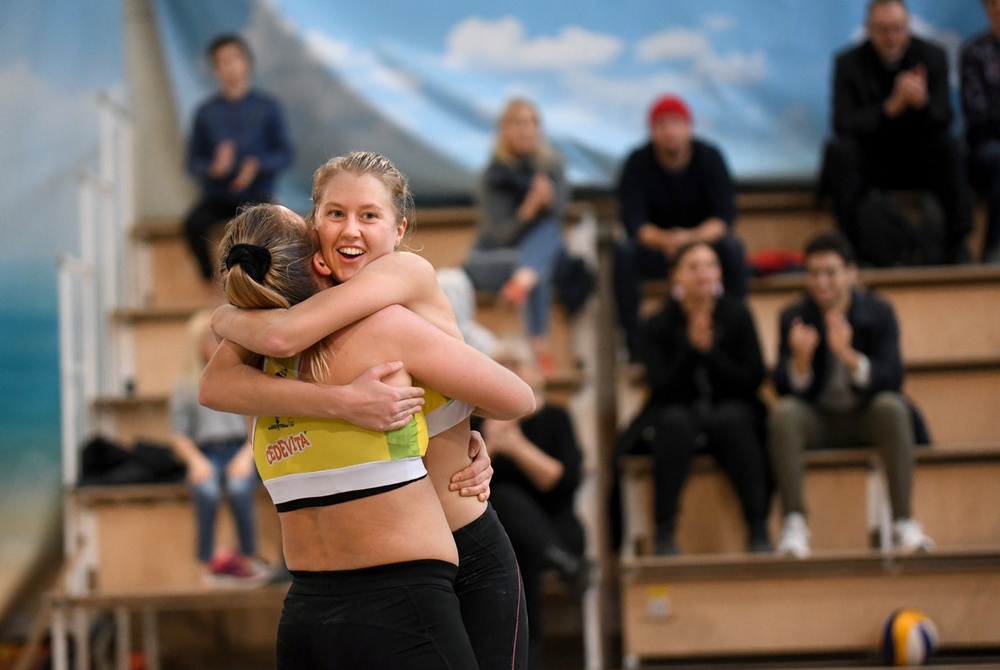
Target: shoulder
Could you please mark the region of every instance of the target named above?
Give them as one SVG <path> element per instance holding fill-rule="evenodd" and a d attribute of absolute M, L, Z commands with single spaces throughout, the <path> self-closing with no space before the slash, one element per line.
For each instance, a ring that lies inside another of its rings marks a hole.
<path fill-rule="evenodd" d="M 947 68 L 947 57 L 945 49 L 937 43 L 914 36 L 911 39 L 909 50 L 918 62 L 925 62 L 929 65 L 939 68 Z"/>
<path fill-rule="evenodd" d="M 980 60 L 986 57 L 994 40 L 992 33 L 987 31 L 971 37 L 962 43 L 960 50 L 960 57 L 964 60 L 968 59 L 973 60 Z"/>
<path fill-rule="evenodd" d="M 672 324 L 676 323 L 683 318 L 683 313 L 678 302 L 672 298 L 668 298 L 663 306 L 658 310 L 649 316 L 646 321 L 647 328 L 652 331 L 661 331 L 670 328 Z"/>
<path fill-rule="evenodd" d="M 853 65 L 863 59 L 870 48 L 870 44 L 867 40 L 859 43 L 849 45 L 836 52 L 834 56 L 834 62 L 837 67 L 848 67 Z"/>
<path fill-rule="evenodd" d="M 653 147 L 651 141 L 640 146 L 633 148 L 628 154 L 625 161 L 625 166 L 636 166 L 642 164 L 648 163 L 654 160 Z"/>
<path fill-rule="evenodd" d="M 382 257 L 380 260 L 385 264 L 401 269 L 410 270 L 416 272 L 434 272 L 434 268 L 430 261 L 416 253 L 408 251 L 396 251 Z"/>
<path fill-rule="evenodd" d="M 715 144 L 700 138 L 694 138 L 692 141 L 692 160 L 695 161 L 718 166 L 725 166 L 725 160 L 721 149 Z"/>
<path fill-rule="evenodd" d="M 248 93 L 246 99 L 255 103 L 258 104 L 276 107 L 280 107 L 280 104 L 277 98 L 270 94 L 259 89 L 251 89 Z"/>
<path fill-rule="evenodd" d="M 503 183 L 511 179 L 516 171 L 514 166 L 493 157 L 482 172 L 482 178 L 486 185 L 493 185 Z"/>
<path fill-rule="evenodd" d="M 430 261 L 416 253 L 408 251 L 395 251 L 372 261 L 362 272 L 367 273 L 371 272 L 391 275 L 401 281 L 412 282 L 419 282 L 436 281 L 435 269 Z"/>
<path fill-rule="evenodd" d="M 211 113 L 219 107 L 223 100 L 221 95 L 218 93 L 214 93 L 200 102 L 195 110 L 195 114 L 197 117 L 201 117 Z"/>
<path fill-rule="evenodd" d="M 877 316 L 892 316 L 894 313 L 894 308 L 891 302 L 885 297 L 873 290 L 861 288 L 856 288 L 852 300 L 856 301 L 860 309 L 864 310 L 867 314 Z"/>
<path fill-rule="evenodd" d="M 716 313 L 720 318 L 732 320 L 748 320 L 752 321 L 752 314 L 746 303 L 742 300 L 728 295 L 724 295 L 718 300 L 716 308 Z"/>

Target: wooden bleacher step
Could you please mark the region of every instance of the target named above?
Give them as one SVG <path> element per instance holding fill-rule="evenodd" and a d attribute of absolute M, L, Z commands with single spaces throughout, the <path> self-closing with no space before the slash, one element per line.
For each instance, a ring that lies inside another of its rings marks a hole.
<path fill-rule="evenodd" d="M 917 448 L 912 500 L 914 516 L 940 548 L 971 549 L 1000 545 L 1000 526 L 995 516 L 981 511 L 1000 508 L 1000 443 Z M 872 449 L 813 450 L 806 453 L 806 469 L 803 485 L 814 551 L 860 550 L 870 546 L 872 539 L 868 525 L 869 474 L 876 455 Z M 676 537 L 682 555 L 733 554 L 745 556 L 745 526 L 738 503 L 729 480 L 709 456 L 697 458 L 682 495 Z M 622 556 L 645 555 L 652 552 L 654 483 L 651 456 L 629 456 L 622 465 L 623 537 Z M 781 525 L 780 501 L 774 496 L 769 524 L 772 540 L 776 543 Z"/>
<path fill-rule="evenodd" d="M 665 560 L 652 557 L 626 559 L 621 567 L 624 667 L 637 669 L 644 661 L 716 658 L 776 657 L 811 654 L 852 654 L 860 658 L 874 656 L 884 620 L 899 606 L 915 607 L 928 613 L 938 626 L 941 650 L 996 649 L 1000 640 L 1000 568 L 1000 545 L 976 550 L 944 551 L 898 559 L 870 551 L 829 553 L 804 560 L 765 558 L 701 557 L 682 560 Z"/>
<path fill-rule="evenodd" d="M 682 553 L 676 557 L 651 556 L 653 488 L 650 457 L 629 456 L 623 466 L 624 543 L 621 562 L 622 628 L 626 667 L 638 667 L 645 660 L 791 654 L 874 653 L 874 636 L 889 613 L 902 605 L 922 608 L 938 623 L 942 649 L 1000 648 L 1000 619 L 988 613 L 1000 610 L 1000 528 L 994 514 L 983 514 L 1000 504 L 1000 444 L 918 448 L 914 484 L 914 514 L 937 544 L 929 554 L 904 557 L 869 548 L 866 493 L 873 452 L 865 448 L 808 452 L 804 486 L 814 553 L 806 560 L 744 553 L 744 523 L 730 483 L 708 456 L 697 460 L 682 498 L 676 538 Z M 770 526 L 774 539 L 780 527 L 780 504 L 774 504 Z"/>

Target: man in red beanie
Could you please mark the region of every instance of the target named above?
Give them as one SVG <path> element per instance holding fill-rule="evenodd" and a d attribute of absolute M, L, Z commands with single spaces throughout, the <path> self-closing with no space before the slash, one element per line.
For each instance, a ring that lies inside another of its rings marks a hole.
<path fill-rule="evenodd" d="M 624 332 L 631 359 L 638 360 L 638 314 L 641 280 L 666 278 L 676 252 L 683 245 L 696 239 L 708 241 L 716 251 L 722 266 L 725 292 L 739 298 L 746 297 L 748 276 L 743 244 L 732 230 L 736 212 L 734 184 L 721 153 L 716 147 L 692 136 L 692 118 L 689 108 L 679 96 L 667 95 L 655 101 L 649 112 L 650 141 L 631 152 L 624 165 L 619 182 L 619 214 L 628 236 L 616 249 L 615 288 L 619 319 Z"/>

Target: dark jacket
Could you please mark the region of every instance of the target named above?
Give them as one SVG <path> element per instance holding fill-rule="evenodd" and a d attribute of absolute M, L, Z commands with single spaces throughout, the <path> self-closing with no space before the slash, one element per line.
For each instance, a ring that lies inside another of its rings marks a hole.
<path fill-rule="evenodd" d="M 688 319 L 679 303 L 671 299 L 663 309 L 649 318 L 642 326 L 640 337 L 640 353 L 646 369 L 647 381 L 651 390 L 650 402 L 661 405 L 689 403 L 700 397 L 708 396 L 713 403 L 731 399 L 754 400 L 765 373 L 759 342 L 751 313 L 741 301 L 725 296 L 717 302 L 713 315 L 714 345 L 706 355 L 691 347 L 687 337 Z M 699 387 L 696 372 L 699 368 L 704 370 L 707 388 Z"/>
<path fill-rule="evenodd" d="M 900 391 L 903 381 L 904 371 L 899 344 L 899 327 L 893 308 L 889 302 L 872 292 L 856 287 L 853 291 L 847 318 L 853 330 L 852 347 L 867 356 L 871 365 L 870 385 L 865 389 L 854 389 L 865 401 L 880 391 Z M 780 342 L 779 357 L 774 377 L 775 387 L 780 395 L 793 394 L 789 380 L 791 357 L 788 335 L 793 321 L 798 318 L 805 324 L 815 327 L 820 333 L 820 342 L 812 363 L 813 381 L 809 388 L 797 395 L 811 401 L 816 399 L 827 378 L 826 334 L 824 317 L 819 306 L 806 294 L 782 312 L 780 319 Z"/>
<path fill-rule="evenodd" d="M 627 159 L 620 175 L 618 189 L 620 218 L 628 234 L 633 238 L 643 223 L 650 223 L 661 228 L 694 228 L 709 218 L 718 217 L 731 227 L 736 217 L 735 187 L 722 155 L 718 149 L 708 143 L 695 139 L 692 143 L 691 159 L 687 167 L 677 172 L 667 170 L 658 162 L 651 142 L 634 150 Z"/>
<path fill-rule="evenodd" d="M 537 165 L 534 161 L 525 159 L 512 164 L 493 159 L 482 174 L 480 195 L 481 215 L 477 229 L 478 238 L 477 243 L 484 248 L 498 248 L 515 246 L 528 230 L 543 220 L 554 219 L 561 223 L 564 219 L 570 196 L 570 191 L 561 162 L 554 162 L 547 166 Z M 526 197 L 535 175 L 540 172 L 547 175 L 552 182 L 555 190 L 555 201 L 550 208 L 539 212 L 534 219 L 523 223 L 518 220 L 516 212 Z"/>
<path fill-rule="evenodd" d="M 874 143 L 891 146 L 916 141 L 947 132 L 953 117 L 950 96 L 947 60 L 944 50 L 936 45 L 916 37 L 911 37 L 911 42 L 897 68 L 886 69 L 870 41 L 840 52 L 835 59 L 833 95 L 833 126 L 836 135 L 851 137 L 863 143 Z M 923 109 L 906 111 L 894 119 L 888 119 L 881 106 L 891 93 L 896 75 L 903 70 L 908 70 L 921 63 L 926 68 L 929 102 Z"/>
<path fill-rule="evenodd" d="M 644 407 L 617 440 L 615 462 L 627 454 L 648 452 L 648 427 L 655 423 L 659 408 L 675 404 L 690 405 L 700 400 L 715 404 L 725 400 L 741 400 L 750 404 L 758 415 L 757 430 L 763 430 L 764 406 L 756 395 L 766 373 L 752 314 L 741 300 L 725 296 L 718 301 L 713 316 L 715 343 L 709 353 L 703 354 L 691 348 L 687 338 L 687 319 L 679 304 L 672 300 L 643 324 L 641 332 L 641 357 L 646 368 L 650 396 Z M 709 394 L 698 386 L 699 369 L 704 370 Z"/>

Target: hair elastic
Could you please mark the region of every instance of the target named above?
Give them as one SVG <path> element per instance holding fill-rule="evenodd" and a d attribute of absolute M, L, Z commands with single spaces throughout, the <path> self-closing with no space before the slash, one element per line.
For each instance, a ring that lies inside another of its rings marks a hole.
<path fill-rule="evenodd" d="M 241 243 L 232 246 L 225 260 L 225 268 L 230 269 L 235 265 L 239 264 L 246 273 L 258 284 L 262 283 L 271 265 L 271 254 L 269 250 L 261 246 Z"/>

